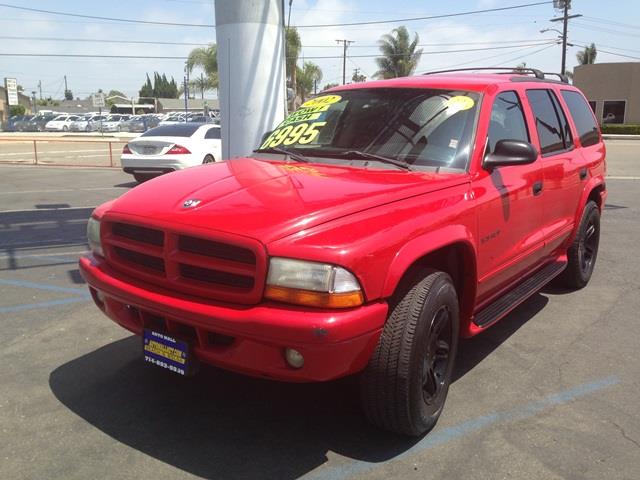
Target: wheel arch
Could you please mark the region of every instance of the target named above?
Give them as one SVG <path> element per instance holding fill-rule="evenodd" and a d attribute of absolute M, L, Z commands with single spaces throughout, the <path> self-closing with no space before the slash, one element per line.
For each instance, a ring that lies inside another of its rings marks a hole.
<path fill-rule="evenodd" d="M 435 242 L 432 235 L 415 239 L 404 247 L 396 256 L 389 270 L 383 290 L 383 297 L 388 298 L 392 297 L 404 280 L 415 274 L 416 269 L 432 268 L 448 273 L 451 277 L 459 297 L 461 326 L 459 331 L 464 335 L 466 324 L 470 318 L 473 311 L 477 286 L 477 270 L 476 253 L 470 232 L 461 227 L 465 231 L 465 235 L 452 236 L 450 232 L 439 232 L 438 237 L 442 239 L 439 243 Z"/>

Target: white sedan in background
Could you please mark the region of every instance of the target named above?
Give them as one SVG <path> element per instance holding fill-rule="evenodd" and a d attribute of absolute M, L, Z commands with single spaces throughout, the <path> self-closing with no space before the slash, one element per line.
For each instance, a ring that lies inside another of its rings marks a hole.
<path fill-rule="evenodd" d="M 46 131 L 65 131 L 63 132 L 69 131 L 72 123 L 81 117 L 74 115 L 61 114 L 53 119 L 46 123 L 45 128 Z"/>
<path fill-rule="evenodd" d="M 222 160 L 220 125 L 205 124 L 182 123 L 178 124 L 160 126 L 150 129 L 124 146 L 121 157 L 121 164 L 125 173 L 132 174 L 137 182 L 143 182 L 157 176 L 177 170 Z"/>

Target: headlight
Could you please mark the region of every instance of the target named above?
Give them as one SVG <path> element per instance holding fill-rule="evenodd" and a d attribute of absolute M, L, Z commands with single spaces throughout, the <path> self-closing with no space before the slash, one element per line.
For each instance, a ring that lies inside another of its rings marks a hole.
<path fill-rule="evenodd" d="M 343 268 L 334 265 L 298 260 L 274 257 L 270 261 L 265 297 L 272 300 L 295 304 L 328 308 L 345 308 L 358 306 L 362 304 L 364 299 L 359 283 L 353 274 Z"/>
<path fill-rule="evenodd" d="M 104 257 L 104 253 L 102 248 L 100 236 L 100 221 L 94 218 L 95 217 L 90 217 L 87 226 L 87 234 L 88 242 L 90 249 L 93 253 Z"/>

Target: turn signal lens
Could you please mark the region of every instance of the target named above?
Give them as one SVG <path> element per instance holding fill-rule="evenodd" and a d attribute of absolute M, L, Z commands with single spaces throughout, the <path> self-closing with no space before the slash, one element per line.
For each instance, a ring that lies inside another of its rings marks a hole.
<path fill-rule="evenodd" d="M 185 147 L 177 144 L 170 149 L 165 153 L 167 154 L 188 154 L 192 153 Z"/>
<path fill-rule="evenodd" d="M 264 294 L 265 298 L 280 302 L 322 308 L 347 308 L 356 307 L 362 305 L 364 301 L 361 291 L 357 291 L 344 293 L 335 293 L 319 292 L 274 286 L 267 286 Z"/>

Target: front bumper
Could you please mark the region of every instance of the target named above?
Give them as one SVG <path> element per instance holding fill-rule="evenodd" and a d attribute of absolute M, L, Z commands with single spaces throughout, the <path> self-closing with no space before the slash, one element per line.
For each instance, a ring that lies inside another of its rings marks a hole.
<path fill-rule="evenodd" d="M 166 291 L 160 288 L 144 285 L 115 271 L 102 260 L 92 255 L 80 258 L 80 271 L 90 286 L 91 293 L 99 308 L 116 323 L 139 335 L 144 328 L 165 329 L 167 333 L 190 340 L 196 357 L 202 362 L 248 375 L 295 382 L 326 381 L 359 372 L 365 367 L 379 339 L 387 314 L 387 304 L 383 302 L 372 303 L 358 308 L 345 310 L 321 310 L 267 303 L 249 307 L 214 302 Z M 304 367 L 297 369 L 288 366 L 284 358 L 284 348 L 295 348 L 305 357 Z M 104 302 L 98 299 L 96 290 L 104 295 Z M 225 338 L 223 344 L 216 343 L 216 338 Z"/>

